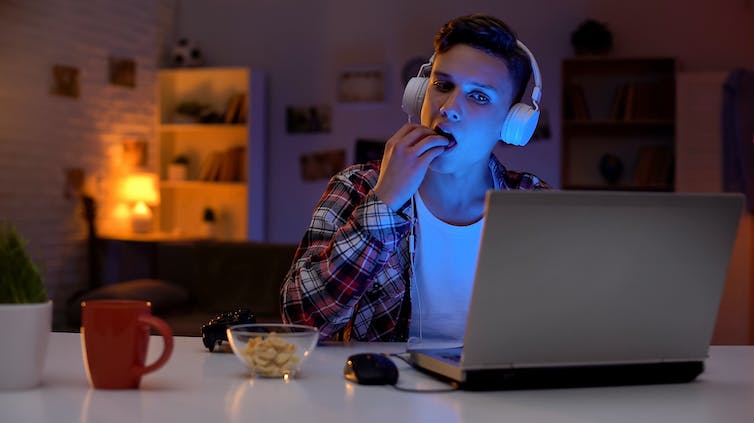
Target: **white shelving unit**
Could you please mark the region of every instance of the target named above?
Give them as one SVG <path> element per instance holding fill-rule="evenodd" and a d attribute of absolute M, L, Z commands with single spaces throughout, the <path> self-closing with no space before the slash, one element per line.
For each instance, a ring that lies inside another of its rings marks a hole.
<path fill-rule="evenodd" d="M 205 236 L 203 217 L 205 209 L 211 208 L 216 216 L 214 235 L 217 239 L 265 241 L 265 203 L 266 107 L 265 78 L 261 72 L 241 67 L 226 68 L 192 68 L 163 70 L 159 72 L 159 100 L 158 133 L 159 167 L 161 203 L 158 211 L 160 231 L 180 237 L 193 238 Z M 208 180 L 201 170 L 212 155 L 225 154 L 230 148 L 243 148 L 240 167 L 229 180 Z M 176 112 L 177 107 L 184 102 L 196 102 L 207 106 L 207 110 L 217 113 L 218 117 L 213 123 L 202 123 L 190 121 Z M 237 123 L 222 123 L 231 97 L 244 93 L 246 105 L 240 109 L 246 111 L 237 117 Z M 188 171 L 186 180 L 168 180 L 168 165 L 180 155 L 188 157 Z"/>

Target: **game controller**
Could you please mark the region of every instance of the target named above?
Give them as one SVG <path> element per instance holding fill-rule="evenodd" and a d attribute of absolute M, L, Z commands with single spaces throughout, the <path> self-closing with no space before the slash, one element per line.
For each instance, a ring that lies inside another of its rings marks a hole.
<path fill-rule="evenodd" d="M 212 353 L 215 347 L 222 345 L 223 341 L 228 342 L 226 331 L 227 328 L 234 325 L 256 323 L 255 315 L 248 309 L 243 308 L 233 311 L 223 313 L 215 317 L 202 326 L 201 330 L 202 334 L 202 340 L 204 345 Z"/>

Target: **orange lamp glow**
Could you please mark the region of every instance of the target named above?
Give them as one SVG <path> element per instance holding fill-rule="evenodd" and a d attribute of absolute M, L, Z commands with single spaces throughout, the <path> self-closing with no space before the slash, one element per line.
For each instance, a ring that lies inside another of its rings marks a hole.
<path fill-rule="evenodd" d="M 151 207 L 159 204 L 159 193 L 157 187 L 157 175 L 149 173 L 135 173 L 127 176 L 123 182 L 120 191 L 120 199 L 131 206 L 130 210 L 132 230 L 135 233 L 149 233 L 152 229 L 153 215 Z"/>

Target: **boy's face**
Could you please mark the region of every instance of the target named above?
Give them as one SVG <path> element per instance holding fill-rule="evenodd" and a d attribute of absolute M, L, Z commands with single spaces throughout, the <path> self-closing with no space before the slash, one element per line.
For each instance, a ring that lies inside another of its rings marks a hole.
<path fill-rule="evenodd" d="M 467 45 L 459 44 L 436 56 L 421 113 L 421 123 L 450 139 L 451 143 L 447 150 L 429 165 L 433 171 L 444 173 L 461 171 L 482 160 L 486 163 L 494 147 L 499 140 L 504 120 L 511 106 L 513 95 L 513 86 L 508 69 L 503 60 Z"/>

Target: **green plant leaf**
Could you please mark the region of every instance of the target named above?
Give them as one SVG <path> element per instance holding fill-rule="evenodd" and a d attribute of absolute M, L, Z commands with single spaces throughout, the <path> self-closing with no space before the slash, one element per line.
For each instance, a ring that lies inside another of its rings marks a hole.
<path fill-rule="evenodd" d="M 26 242 L 20 236 L 12 225 L 6 222 L 0 222 L 0 303 L 32 303 L 47 302 L 47 296 L 45 286 L 38 268 L 27 253 L 25 248 Z"/>

